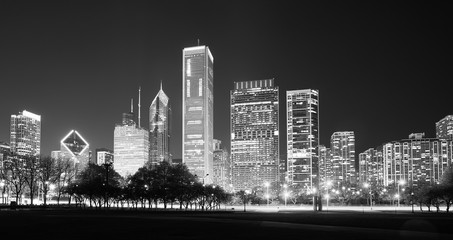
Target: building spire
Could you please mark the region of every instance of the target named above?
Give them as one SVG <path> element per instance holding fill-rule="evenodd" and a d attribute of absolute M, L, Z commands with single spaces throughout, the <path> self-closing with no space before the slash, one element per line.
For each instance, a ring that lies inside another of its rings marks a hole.
<path fill-rule="evenodd" d="M 162 79 L 160 82 L 160 90 L 162 90 Z"/>
<path fill-rule="evenodd" d="M 131 98 L 131 106 L 130 113 L 133 113 L 133 98 Z"/>
<path fill-rule="evenodd" d="M 138 105 L 138 126 L 140 129 L 140 124 L 141 114 L 140 116 L 141 108 L 141 104 L 140 106 L 141 100 L 141 86 L 139 86 L 139 90 Z"/>

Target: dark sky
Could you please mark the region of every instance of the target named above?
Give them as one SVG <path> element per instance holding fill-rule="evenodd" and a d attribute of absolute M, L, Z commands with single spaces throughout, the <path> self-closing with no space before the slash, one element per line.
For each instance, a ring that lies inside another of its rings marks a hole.
<path fill-rule="evenodd" d="M 78 130 L 94 149 L 102 147 L 113 148 L 113 132 L 115 123 L 121 122 L 121 113 L 129 110 L 131 96 L 137 100 L 138 86 L 142 88 L 142 125 L 147 126 L 149 105 L 158 91 L 161 79 L 165 91 L 172 101 L 173 119 L 172 151 L 175 158 L 181 158 L 182 48 L 200 44 L 209 46 L 214 58 L 214 137 L 229 145 L 229 92 L 233 87 L 233 82 L 273 78 L 280 89 L 280 122 L 285 123 L 285 90 L 314 88 L 320 90 L 320 136 L 322 144 L 329 146 L 330 137 L 334 131 L 355 131 L 357 154 L 371 147 L 375 147 L 387 141 L 403 139 L 413 132 L 425 132 L 427 137 L 435 137 L 435 122 L 453 113 L 452 87 L 452 7 L 438 3 L 409 2 L 405 4 L 383 3 L 379 1 L 305 1 L 160 1 L 103 1 L 63 1 L 59 2 L 33 1 L 0 1 L 0 80 L 1 84 L 0 141 L 9 141 L 9 116 L 25 109 L 42 116 L 42 155 L 50 155 L 50 151 L 59 149 L 59 141 L 72 129 Z M 286 138 L 282 133 L 281 152 L 286 155 Z"/>

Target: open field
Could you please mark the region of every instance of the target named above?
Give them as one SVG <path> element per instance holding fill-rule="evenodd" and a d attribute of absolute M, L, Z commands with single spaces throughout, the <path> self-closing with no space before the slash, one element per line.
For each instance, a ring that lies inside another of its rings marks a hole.
<path fill-rule="evenodd" d="M 105 239 L 281 239 L 426 239 L 453 239 L 453 214 L 441 213 L 412 213 L 406 209 L 395 212 L 384 209 L 376 210 L 370 210 L 333 208 L 323 212 L 314 212 L 307 209 L 294 208 L 252 207 L 246 212 L 239 211 L 240 207 L 236 206 L 234 212 L 230 209 L 213 212 L 154 211 L 146 210 L 118 210 L 62 209 L 4 210 L 0 211 L 0 224 L 2 231 L 2 239 Z"/>

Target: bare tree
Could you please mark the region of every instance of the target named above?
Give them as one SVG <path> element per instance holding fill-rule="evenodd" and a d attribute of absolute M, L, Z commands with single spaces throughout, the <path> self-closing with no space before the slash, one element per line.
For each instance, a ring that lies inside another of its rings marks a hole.
<path fill-rule="evenodd" d="M 39 156 L 23 156 L 23 163 L 24 161 L 23 168 L 23 172 L 25 181 L 28 186 L 30 193 L 30 204 L 33 205 L 33 203 L 36 187 L 37 181 L 39 174 Z"/>
<path fill-rule="evenodd" d="M 8 185 L 10 185 L 14 195 L 15 195 L 15 200 L 18 204 L 26 184 L 24 170 L 24 164 L 23 160 L 16 155 L 13 155 L 8 157 L 5 161 L 4 159 L 2 174 L 4 178 Z"/>
<path fill-rule="evenodd" d="M 65 188 L 70 185 L 73 180 L 74 180 L 75 176 L 74 161 L 69 158 L 58 158 L 60 159 L 56 159 L 56 165 L 55 176 L 57 199 L 57 204 L 61 203 L 60 202 L 61 197 L 65 192 Z M 70 198 L 69 201 L 70 203 Z"/>
<path fill-rule="evenodd" d="M 39 181 L 41 184 L 41 190 L 43 194 L 44 205 L 47 205 L 47 196 L 51 186 L 56 183 L 57 179 L 57 175 L 56 160 L 50 157 L 46 156 L 46 157 L 41 158 L 39 164 Z"/>

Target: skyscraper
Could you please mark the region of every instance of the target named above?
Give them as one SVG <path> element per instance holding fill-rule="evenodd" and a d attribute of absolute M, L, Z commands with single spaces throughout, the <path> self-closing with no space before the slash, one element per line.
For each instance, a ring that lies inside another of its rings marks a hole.
<path fill-rule="evenodd" d="M 150 163 L 153 165 L 157 164 L 163 161 L 171 162 L 170 146 L 171 128 L 171 108 L 169 99 L 162 89 L 162 83 L 160 89 L 160 90 L 152 102 L 149 109 L 149 121 L 150 155 Z"/>
<path fill-rule="evenodd" d="M 190 172 L 196 175 L 206 183 L 212 183 L 213 167 L 213 81 L 213 56 L 207 46 L 197 46 L 183 49 L 183 94 L 182 119 L 183 124 L 182 129 L 183 133 L 182 138 L 182 160 L 187 166 Z"/>
<path fill-rule="evenodd" d="M 61 157 L 66 158 L 72 159 L 75 165 L 75 169 L 79 171 L 83 170 L 89 163 L 89 144 L 76 130 L 72 130 L 60 141 L 60 151 Z"/>
<path fill-rule="evenodd" d="M 121 176 L 126 177 L 129 175 L 133 175 L 138 169 L 148 163 L 149 159 L 149 131 L 140 127 L 140 117 L 138 119 L 138 124 L 135 123 L 132 118 L 133 114 L 133 108 L 131 104 L 131 112 L 123 115 L 122 123 L 115 126 L 114 133 L 114 160 L 113 167 Z M 140 102 L 140 89 L 139 91 L 139 104 Z M 138 110 L 140 116 L 140 106 Z"/>
<path fill-rule="evenodd" d="M 356 179 L 355 156 L 355 137 L 353 131 L 344 131 L 340 132 L 334 132 L 331 137 L 332 164 L 333 176 L 334 183 L 343 182 L 349 182 L 354 183 L 358 180 Z"/>
<path fill-rule="evenodd" d="M 322 145 L 318 145 L 319 153 L 319 175 L 320 179 L 319 180 L 322 185 L 325 186 L 328 181 L 332 181 L 332 175 L 333 177 L 332 168 L 332 157 L 330 148 L 328 148 Z"/>
<path fill-rule="evenodd" d="M 448 139 L 453 140 L 453 115 L 448 115 L 436 123 L 436 138 L 441 139 Z"/>
<path fill-rule="evenodd" d="M 30 155 L 35 156 L 40 155 L 41 131 L 41 116 L 30 112 L 25 110 L 24 110 L 17 115 L 11 115 L 10 136 L 10 144 L 11 152 L 15 153 L 19 155 Z"/>
<path fill-rule="evenodd" d="M 278 87 L 274 86 L 274 79 L 239 82 L 234 82 L 234 90 L 231 91 L 230 125 L 231 135 L 231 159 L 233 166 L 233 186 L 235 190 L 249 190 L 257 186 L 264 186 L 265 183 L 273 183 L 278 181 L 279 174 L 279 103 L 278 99 L 279 93 Z"/>
<path fill-rule="evenodd" d="M 214 139 L 214 147 L 215 145 L 213 156 L 213 184 L 217 185 L 228 191 L 233 190 L 230 188 L 231 180 L 231 164 L 228 151 L 223 147 L 220 140 Z"/>
<path fill-rule="evenodd" d="M 319 141 L 319 91 L 311 89 L 295 90 L 286 92 L 287 116 L 287 150 L 288 178 L 290 184 L 298 184 L 310 191 L 318 188 L 319 180 L 319 169 L 318 165 L 319 157 L 318 149 Z"/>

